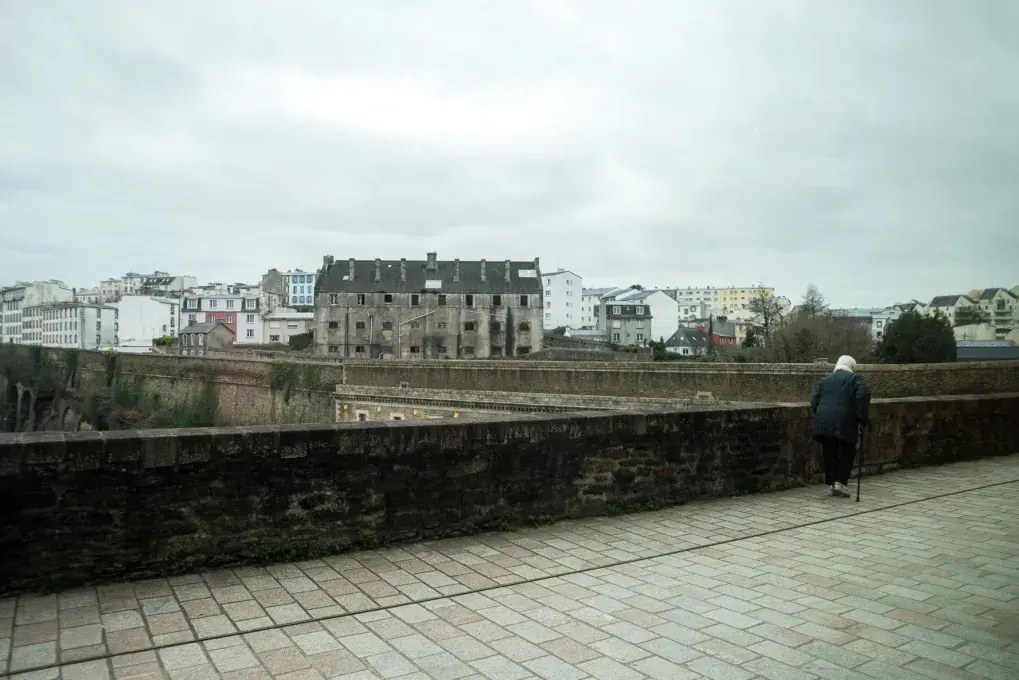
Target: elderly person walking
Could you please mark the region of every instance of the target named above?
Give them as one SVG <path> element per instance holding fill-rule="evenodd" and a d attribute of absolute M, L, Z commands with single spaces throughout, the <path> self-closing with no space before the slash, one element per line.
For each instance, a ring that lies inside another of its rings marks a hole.
<path fill-rule="evenodd" d="M 833 372 L 819 381 L 813 390 L 811 405 L 814 416 L 814 439 L 821 444 L 824 464 L 825 482 L 829 496 L 849 497 L 848 483 L 854 461 L 859 432 L 867 425 L 870 397 L 869 387 L 865 377 L 854 373 L 856 362 L 851 356 L 842 356 L 838 360 Z"/>

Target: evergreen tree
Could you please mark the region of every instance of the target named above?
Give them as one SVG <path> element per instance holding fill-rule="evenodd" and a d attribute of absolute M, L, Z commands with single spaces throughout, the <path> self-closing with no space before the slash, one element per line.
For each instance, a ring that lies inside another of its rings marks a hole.
<path fill-rule="evenodd" d="M 887 363 L 929 363 L 952 362 L 956 361 L 956 343 L 951 324 L 947 317 L 938 312 L 928 316 L 922 315 L 914 310 L 903 313 L 899 318 L 888 324 L 883 337 L 876 350 L 877 360 Z"/>

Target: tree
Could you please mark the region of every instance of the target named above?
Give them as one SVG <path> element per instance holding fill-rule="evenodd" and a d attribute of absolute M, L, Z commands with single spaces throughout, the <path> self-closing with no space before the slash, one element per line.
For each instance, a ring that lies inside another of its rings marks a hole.
<path fill-rule="evenodd" d="M 956 361 L 956 343 L 952 327 L 947 317 L 939 312 L 926 316 L 912 310 L 903 313 L 899 318 L 889 323 L 876 351 L 877 358 L 884 363 L 929 363 L 952 362 Z"/>
<path fill-rule="evenodd" d="M 809 284 L 805 292 L 803 300 L 800 306 L 800 313 L 807 316 L 816 316 L 825 312 L 828 308 L 825 299 L 818 289 L 814 284 Z"/>
<path fill-rule="evenodd" d="M 801 313 L 784 322 L 774 333 L 771 341 L 765 349 L 764 357 L 767 361 L 797 363 L 808 363 L 820 358 L 824 358 L 833 362 L 840 356 L 846 354 L 853 356 L 858 362 L 863 363 L 873 354 L 873 341 L 869 328 L 841 317 L 836 317 L 826 312 L 813 316 Z"/>
<path fill-rule="evenodd" d="M 975 305 L 971 305 L 958 308 L 955 313 L 955 326 L 961 326 L 975 324 L 982 324 L 990 322 L 990 317 L 983 309 Z"/>
<path fill-rule="evenodd" d="M 709 325 L 707 331 L 707 354 L 711 356 L 715 354 L 715 345 L 713 329 L 713 316 L 709 316 Z"/>
<path fill-rule="evenodd" d="M 756 332 L 752 326 L 747 328 L 742 345 L 743 348 L 753 348 L 759 346 L 759 341 Z"/>
<path fill-rule="evenodd" d="M 777 299 L 761 284 L 752 294 L 748 304 L 749 310 L 753 313 L 755 323 L 760 326 L 763 332 L 763 338 L 758 339 L 761 344 L 766 344 L 771 337 L 773 331 L 781 321 L 782 311 Z"/>

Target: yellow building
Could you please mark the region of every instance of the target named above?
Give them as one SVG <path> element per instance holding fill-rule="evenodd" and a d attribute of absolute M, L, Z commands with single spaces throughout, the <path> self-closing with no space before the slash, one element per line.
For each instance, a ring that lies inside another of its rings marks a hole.
<path fill-rule="evenodd" d="M 774 289 L 770 287 L 753 286 L 751 287 L 737 287 L 719 288 L 719 303 L 722 308 L 728 311 L 744 310 L 748 309 L 751 301 L 763 295 L 767 299 L 774 297 Z"/>

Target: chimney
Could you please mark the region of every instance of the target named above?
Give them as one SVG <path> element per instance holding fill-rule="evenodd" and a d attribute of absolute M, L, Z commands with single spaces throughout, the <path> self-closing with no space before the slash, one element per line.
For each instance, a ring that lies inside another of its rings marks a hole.
<path fill-rule="evenodd" d="M 437 268 L 437 252 L 428 252 L 427 255 L 427 271 L 435 271 Z"/>
<path fill-rule="evenodd" d="M 539 259 L 537 256 L 534 260 L 533 267 L 535 271 L 535 276 L 540 276 L 540 272 Z"/>
<path fill-rule="evenodd" d="M 327 270 L 332 263 L 333 263 L 334 259 L 331 255 L 324 255 L 323 258 L 323 270 Z"/>
<path fill-rule="evenodd" d="M 511 262 L 508 258 L 505 262 L 505 281 L 510 283 L 511 279 Z"/>
<path fill-rule="evenodd" d="M 480 265 L 480 279 L 482 283 L 487 282 L 486 260 L 481 258 Z"/>
<path fill-rule="evenodd" d="M 454 282 L 460 282 L 460 261 L 457 257 L 454 262 Z"/>
<path fill-rule="evenodd" d="M 406 282 L 407 278 L 407 271 L 406 258 L 401 258 L 400 265 L 400 274 L 402 282 Z"/>
<path fill-rule="evenodd" d="M 348 263 L 349 271 L 348 280 L 353 281 L 355 277 L 355 258 L 349 258 Z"/>
<path fill-rule="evenodd" d="M 381 281 L 381 259 L 376 257 L 375 262 L 375 277 L 374 279 L 376 283 Z"/>

